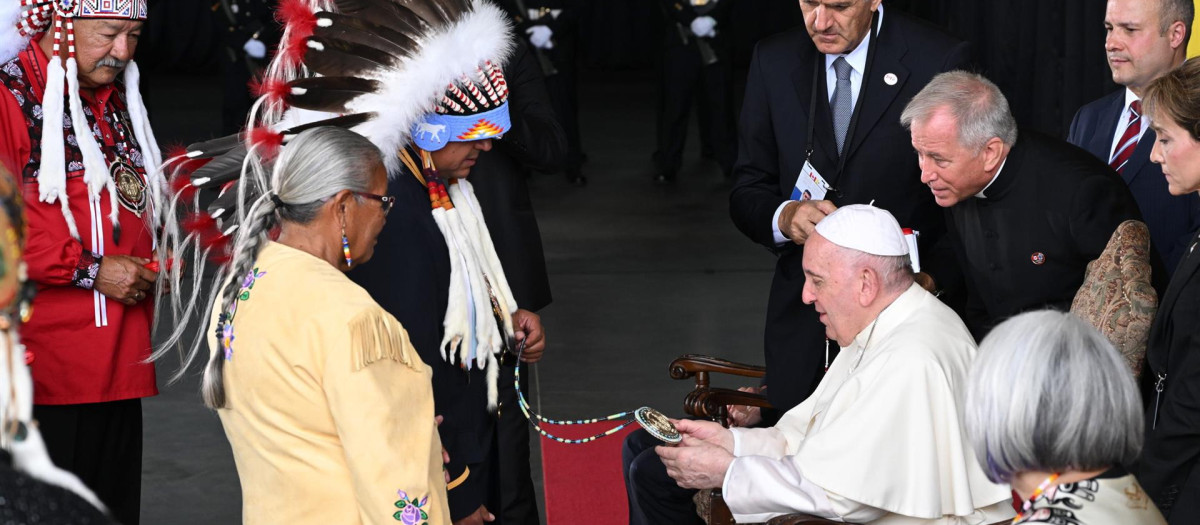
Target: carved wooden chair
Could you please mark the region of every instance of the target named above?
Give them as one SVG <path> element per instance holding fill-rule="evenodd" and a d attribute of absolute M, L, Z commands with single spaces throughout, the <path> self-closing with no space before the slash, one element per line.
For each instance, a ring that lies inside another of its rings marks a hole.
<path fill-rule="evenodd" d="M 744 377 L 761 379 L 765 374 L 765 368 L 697 354 L 688 354 L 675 359 L 669 367 L 670 377 L 678 380 L 695 379 L 695 388 L 685 397 L 684 410 L 690 416 L 726 424 L 726 405 L 745 405 L 763 408 L 772 408 L 764 395 L 711 386 L 710 379 L 712 373 L 720 373 Z M 731 513 L 721 496 L 719 488 L 699 491 L 695 498 L 698 516 L 710 525 L 731 525 L 735 523 Z M 771 519 L 767 525 L 805 525 L 846 524 L 801 514 L 791 514 Z"/>

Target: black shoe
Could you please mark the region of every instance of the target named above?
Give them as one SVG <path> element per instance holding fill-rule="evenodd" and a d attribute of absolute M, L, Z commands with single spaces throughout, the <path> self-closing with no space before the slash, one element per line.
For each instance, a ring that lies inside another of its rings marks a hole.
<path fill-rule="evenodd" d="M 579 173 L 567 173 L 567 179 L 570 184 L 577 187 L 581 187 L 586 186 L 588 182 L 586 177 Z"/>
<path fill-rule="evenodd" d="M 660 172 L 655 176 L 654 180 L 656 184 L 670 184 L 674 183 L 676 175 L 674 171 L 663 171 L 665 172 Z"/>

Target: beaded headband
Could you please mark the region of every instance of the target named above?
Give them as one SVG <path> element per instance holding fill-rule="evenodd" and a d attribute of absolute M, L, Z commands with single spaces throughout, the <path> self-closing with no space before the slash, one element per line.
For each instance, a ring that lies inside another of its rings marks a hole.
<path fill-rule="evenodd" d="M 456 82 L 450 84 L 435 106 L 434 111 L 412 126 L 412 140 L 417 147 L 427 151 L 438 151 L 449 142 L 468 142 L 499 137 L 512 127 L 508 107 L 508 87 L 502 70 L 488 60 L 475 69 L 474 78 L 464 75 Z"/>
<path fill-rule="evenodd" d="M 33 43 L 33 38 L 49 33 L 54 40 L 45 75 L 46 87 L 42 103 L 42 119 L 46 122 L 58 122 L 69 116 L 77 147 L 82 154 L 84 177 L 90 198 L 98 198 L 107 193 L 112 203 L 109 219 L 112 227 L 112 242 L 119 243 L 120 227 L 116 203 L 117 194 L 110 168 L 86 119 L 79 93 L 74 24 L 76 19 L 110 19 L 140 21 L 148 17 L 148 0 L 0 0 L 0 63 L 8 62 Z M 80 240 L 79 228 L 67 203 L 66 179 L 68 170 L 75 171 L 66 161 L 64 137 L 57 126 L 44 126 L 42 141 L 42 168 L 38 178 L 39 199 L 47 203 L 59 203 L 72 236 Z M 130 115 L 132 132 L 140 147 L 145 170 L 150 177 L 151 199 L 157 199 L 162 180 L 156 175 L 161 159 L 138 87 L 140 74 L 135 63 L 131 62 L 124 69 L 125 99 Z M 94 213 L 93 224 L 101 217 Z"/>

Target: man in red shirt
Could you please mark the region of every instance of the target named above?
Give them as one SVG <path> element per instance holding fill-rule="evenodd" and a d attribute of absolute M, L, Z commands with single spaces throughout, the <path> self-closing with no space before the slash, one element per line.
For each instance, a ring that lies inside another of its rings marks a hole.
<path fill-rule="evenodd" d="M 29 277 L 38 287 L 31 314 L 22 331 L 34 379 L 34 412 L 54 463 L 77 474 L 110 509 L 116 520 L 127 525 L 139 522 L 142 433 L 141 398 L 157 394 L 154 367 L 144 361 L 150 356 L 153 307 L 152 295 L 157 274 L 144 267 L 155 258 L 155 218 L 163 184 L 158 172 L 160 157 L 137 86 L 138 68 L 131 62 L 146 14 L 146 0 L 37 1 L 32 7 L 16 7 L 22 0 L 0 0 L 0 25 L 19 17 L 17 25 L 0 27 L 0 141 L 0 161 L 15 175 L 22 188 L 29 237 L 24 259 Z"/>

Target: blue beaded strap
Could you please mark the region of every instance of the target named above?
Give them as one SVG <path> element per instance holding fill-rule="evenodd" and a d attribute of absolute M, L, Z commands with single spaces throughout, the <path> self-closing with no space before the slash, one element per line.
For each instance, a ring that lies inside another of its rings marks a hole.
<path fill-rule="evenodd" d="M 521 362 L 520 358 L 526 344 L 522 340 L 518 346 L 514 382 L 520 406 L 522 412 L 539 434 L 547 438 L 563 444 L 584 444 L 616 433 L 636 422 L 632 417 L 633 411 L 628 411 L 597 418 L 573 420 L 557 420 L 543 417 L 532 410 L 520 387 L 520 372 Z M 621 424 L 605 432 L 581 439 L 567 439 L 553 435 L 543 429 L 540 423 L 555 425 L 578 425 L 620 420 L 624 420 Z"/>

